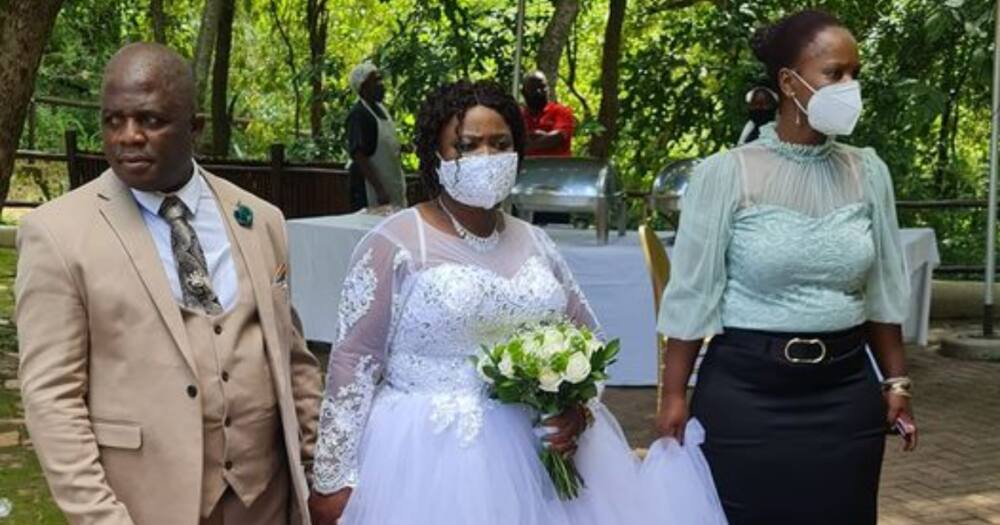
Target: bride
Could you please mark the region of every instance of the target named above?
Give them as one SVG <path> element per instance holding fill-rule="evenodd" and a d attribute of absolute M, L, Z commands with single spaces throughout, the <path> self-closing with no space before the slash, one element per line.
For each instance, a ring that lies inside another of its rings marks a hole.
<path fill-rule="evenodd" d="M 366 236 L 356 249 L 340 302 L 338 335 L 330 359 L 326 393 L 322 407 L 310 505 L 314 523 L 321 525 L 444 525 L 606 525 L 643 523 L 638 486 L 638 464 L 612 415 L 598 402 L 576 407 L 543 422 L 546 446 L 573 456 L 586 485 L 578 499 L 561 501 L 538 457 L 540 442 L 533 425 L 536 415 L 521 406 L 492 402 L 470 359 L 487 346 L 503 341 L 524 322 L 565 319 L 598 330 L 594 315 L 551 240 L 540 230 L 497 209 L 512 188 L 526 140 L 518 105 L 497 83 L 461 81 L 442 86 L 428 97 L 418 117 L 416 140 L 422 177 L 435 199 L 391 216 Z"/>

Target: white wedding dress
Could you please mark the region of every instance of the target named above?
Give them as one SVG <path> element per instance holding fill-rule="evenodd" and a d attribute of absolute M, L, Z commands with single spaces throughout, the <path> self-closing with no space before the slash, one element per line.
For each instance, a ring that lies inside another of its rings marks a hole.
<path fill-rule="evenodd" d="M 593 313 L 550 239 L 539 229 L 506 214 L 497 246 L 481 253 L 462 240 L 425 222 L 415 209 L 393 215 L 377 227 L 357 246 L 341 298 L 338 336 L 331 355 L 314 467 L 315 488 L 323 493 L 354 487 L 341 525 L 637 525 L 649 518 L 638 486 L 639 466 L 616 421 L 598 400 L 591 403 L 596 423 L 581 435 L 575 461 L 586 485 L 580 497 L 568 502 L 560 501 L 537 455 L 540 443 L 533 431 L 534 413 L 521 406 L 505 405 L 492 401 L 471 360 L 486 346 L 503 341 L 522 323 L 563 317 L 598 330 Z"/>

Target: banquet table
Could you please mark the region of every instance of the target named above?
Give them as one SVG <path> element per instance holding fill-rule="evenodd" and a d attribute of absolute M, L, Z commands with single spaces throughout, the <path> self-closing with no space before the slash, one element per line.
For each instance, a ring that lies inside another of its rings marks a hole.
<path fill-rule="evenodd" d="M 607 245 L 599 245 L 594 231 L 560 227 L 549 227 L 545 229 L 555 242 L 592 306 L 606 334 L 621 339 L 622 350 L 617 363 L 612 367 L 610 384 L 636 386 L 656 384 L 656 333 L 651 284 L 636 232 L 629 232 L 623 237 L 611 235 Z M 355 244 L 383 218 L 363 213 L 292 220 L 288 222 L 292 300 L 303 323 L 305 338 L 316 341 L 333 342 L 341 288 Z M 926 345 L 933 268 L 940 262 L 933 229 L 905 229 L 901 233 L 912 290 L 909 317 L 904 325 L 904 336 L 907 341 Z M 672 232 L 661 232 L 661 237 L 668 242 Z"/>

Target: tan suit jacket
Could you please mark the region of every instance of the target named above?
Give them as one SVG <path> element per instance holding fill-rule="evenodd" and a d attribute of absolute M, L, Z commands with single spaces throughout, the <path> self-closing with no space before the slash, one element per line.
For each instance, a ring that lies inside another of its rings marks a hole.
<path fill-rule="evenodd" d="M 129 188 L 109 170 L 96 180 L 26 215 L 19 226 L 16 320 L 20 347 L 20 377 L 27 425 L 54 498 L 72 524 L 196 525 L 199 521 L 203 451 L 201 399 L 190 392 L 198 383 L 195 362 L 181 313 L 172 293 L 152 238 Z M 286 449 L 273 452 L 286 455 L 291 468 L 293 524 L 308 525 L 306 469 L 311 464 L 323 380 L 316 359 L 307 350 L 289 301 L 287 281 L 279 270 L 288 260 L 284 220 L 278 209 L 228 182 L 206 173 L 206 179 L 233 234 L 233 257 L 244 256 L 253 287 L 280 412 Z M 233 212 L 241 203 L 254 212 L 251 227 L 237 225 Z"/>

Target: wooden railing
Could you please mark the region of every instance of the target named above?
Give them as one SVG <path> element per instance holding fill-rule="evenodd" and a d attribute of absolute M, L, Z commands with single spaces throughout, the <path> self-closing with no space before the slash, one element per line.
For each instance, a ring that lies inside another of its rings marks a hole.
<path fill-rule="evenodd" d="M 280 208 L 288 219 L 354 212 L 351 200 L 351 178 L 342 163 L 319 163 L 307 164 L 286 162 L 284 145 L 277 144 L 270 147 L 269 160 L 257 161 L 222 159 L 199 159 L 199 164 L 208 171 L 235 184 Z M 79 187 L 99 177 L 109 166 L 102 154 L 78 151 L 76 133 L 70 130 L 66 136 L 66 158 L 71 189 Z"/>

